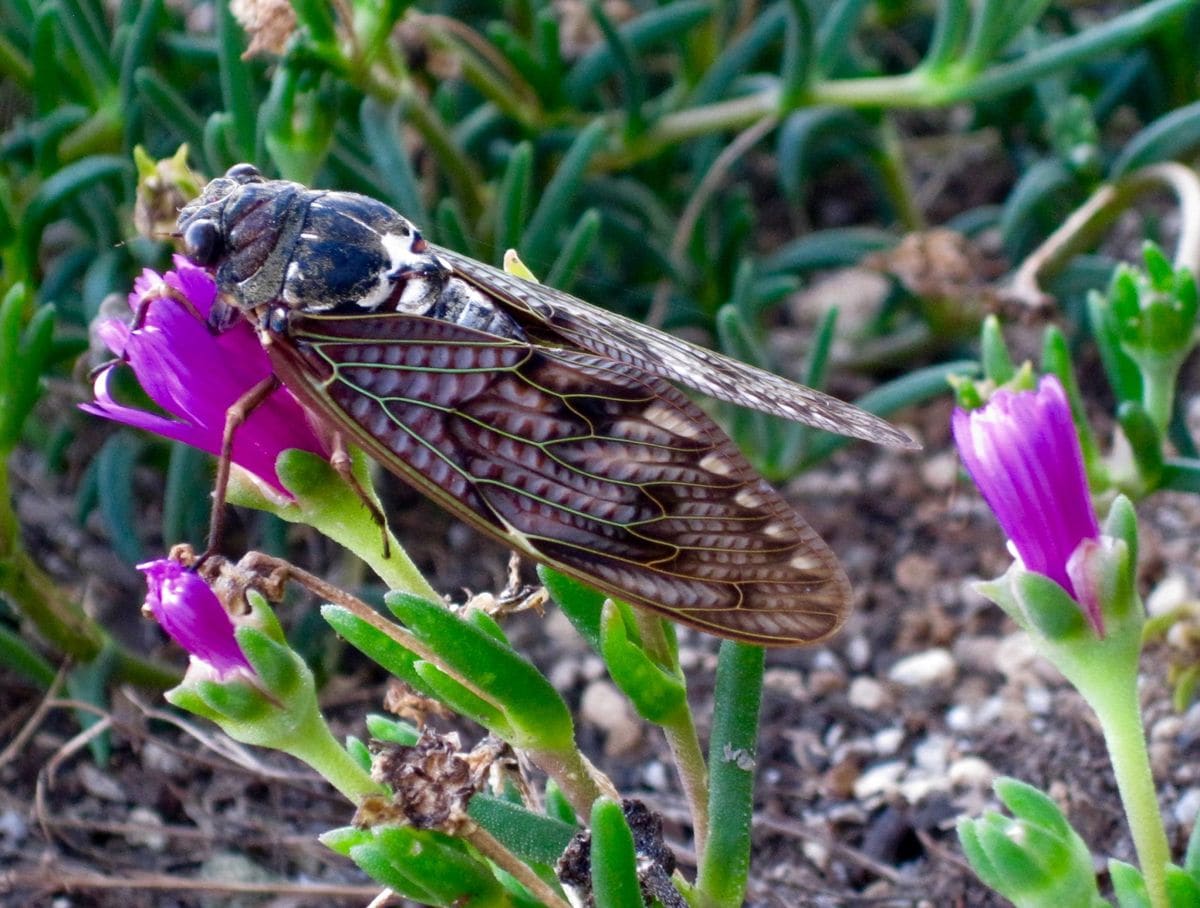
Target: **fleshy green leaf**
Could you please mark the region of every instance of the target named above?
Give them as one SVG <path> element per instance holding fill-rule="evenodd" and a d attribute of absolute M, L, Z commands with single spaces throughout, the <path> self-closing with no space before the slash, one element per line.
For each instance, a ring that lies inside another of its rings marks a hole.
<path fill-rule="evenodd" d="M 365 720 L 367 729 L 373 739 L 409 746 L 414 745 L 420 738 L 420 732 L 407 722 L 376 714 L 369 714 Z"/>
<path fill-rule="evenodd" d="M 640 645 L 630 639 L 620 609 L 611 601 L 605 605 L 602 617 L 600 650 L 613 681 L 630 700 L 642 718 L 658 724 L 665 724 L 687 708 L 686 689 L 682 679 L 663 669 L 655 663 Z"/>
<path fill-rule="evenodd" d="M 478 723 L 504 740 L 512 741 L 516 736 L 504 710 L 482 698 L 430 662 L 418 660 L 414 665 L 415 670 L 433 696 L 461 715 Z"/>
<path fill-rule="evenodd" d="M 555 750 L 572 747 L 573 725 L 569 711 L 554 687 L 533 665 L 510 647 L 441 606 L 410 595 L 392 593 L 384 600 L 399 619 L 437 653 L 446 666 L 470 681 L 495 704 L 502 704 L 507 720 L 514 730 L 516 746 Z"/>
<path fill-rule="evenodd" d="M 637 875 L 637 865 L 633 839 L 620 805 L 615 801 L 605 797 L 597 800 L 593 806 L 591 817 L 591 861 L 593 892 L 597 908 L 643 908 L 644 904 Z"/>
<path fill-rule="evenodd" d="M 1120 908 L 1152 908 L 1143 877 L 1138 869 L 1129 864 L 1111 858 L 1108 863 L 1108 868 L 1114 892 Z"/>
<path fill-rule="evenodd" d="M 511 802 L 477 793 L 469 802 L 468 815 L 499 840 L 516 856 L 526 862 L 537 862 L 552 865 L 557 861 L 575 833 L 575 826 L 550 817 L 537 814 Z"/>

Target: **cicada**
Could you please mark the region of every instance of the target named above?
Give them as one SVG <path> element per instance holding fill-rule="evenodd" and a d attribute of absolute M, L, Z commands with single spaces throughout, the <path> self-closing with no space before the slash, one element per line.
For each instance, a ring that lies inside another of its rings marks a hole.
<path fill-rule="evenodd" d="M 840 626 L 848 613 L 849 583 L 828 546 L 753 468 L 722 429 L 674 383 L 688 386 L 706 395 L 866 440 L 912 447 L 908 436 L 876 417 L 841 401 L 428 242 L 411 222 L 380 201 L 357 194 L 309 189 L 295 182 L 265 179 L 252 165 L 240 164 L 210 183 L 178 216 L 185 255 L 214 274 L 219 296 L 210 318 L 215 331 L 239 317 L 251 322 L 278 378 L 329 434 L 351 443 L 453 514 L 520 553 L 622 600 L 716 635 L 763 645 L 798 645 L 823 640 Z"/>

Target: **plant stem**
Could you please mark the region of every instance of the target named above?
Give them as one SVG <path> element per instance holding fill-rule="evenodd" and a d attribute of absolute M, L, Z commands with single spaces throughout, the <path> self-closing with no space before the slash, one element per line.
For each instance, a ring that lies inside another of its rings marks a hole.
<path fill-rule="evenodd" d="M 880 151 L 875 158 L 899 223 L 906 231 L 917 231 L 926 228 L 925 218 L 913 194 L 912 187 L 904 163 L 904 151 L 892 116 L 884 114 L 880 126 Z"/>
<path fill-rule="evenodd" d="M 705 852 L 709 835 L 709 788 L 708 771 L 691 710 L 686 705 L 668 720 L 660 723 L 678 771 L 692 818 L 696 854 L 701 857 Z M 676 650 L 668 641 L 662 619 L 640 610 L 634 610 L 644 648 L 660 666 L 684 679 Z"/>
<path fill-rule="evenodd" d="M 1040 284 L 1062 269 L 1074 255 L 1092 246 L 1115 219 L 1126 211 L 1137 197 L 1165 185 L 1173 190 L 1179 202 L 1181 229 L 1174 258 L 1175 267 L 1195 271 L 1200 262 L 1200 178 L 1189 168 L 1176 162 L 1163 162 L 1144 167 L 1102 186 L 1082 205 L 1075 210 L 1021 265 L 1010 282 L 1010 291 L 1013 297 L 1027 305 L 1039 306 L 1048 299 Z"/>
<path fill-rule="evenodd" d="M 1132 592 L 1135 601 L 1130 603 L 1129 617 L 1111 624 L 1105 637 L 1082 645 L 1041 644 L 1045 654 L 1078 690 L 1098 717 L 1145 882 L 1150 904 L 1154 908 L 1168 908 L 1165 874 L 1170 856 L 1149 761 L 1137 689 L 1138 658 L 1141 647 L 1143 607 Z"/>
<path fill-rule="evenodd" d="M 566 751 L 547 751 L 525 750 L 531 762 L 553 779 L 579 817 L 588 817 L 596 800 L 603 795 L 619 802 L 621 796 L 611 781 L 591 764 L 581 752 L 574 748 Z"/>
<path fill-rule="evenodd" d="M 443 600 L 424 577 L 392 534 L 387 529 L 388 555 L 384 558 L 383 539 L 380 527 L 347 485 L 334 477 L 332 469 L 319 457 L 301 452 L 285 452 L 280 461 L 285 482 L 290 481 L 298 488 L 296 502 L 283 504 L 266 499 L 255 484 L 238 468 L 231 471 L 226 500 L 230 503 L 265 510 L 290 522 L 308 524 L 366 562 L 391 590 L 408 593 L 435 602 Z M 355 474 L 362 488 L 378 504 L 364 458 L 355 454 Z M 306 480 L 303 488 L 295 481 L 298 476 Z M 314 483 L 314 477 L 325 481 Z"/>
<path fill-rule="evenodd" d="M 261 553 L 254 553 L 254 569 L 266 574 L 273 570 L 283 570 L 285 576 L 330 602 L 347 610 L 360 620 L 433 665 L 477 696 L 501 710 L 504 706 L 462 674 L 444 662 L 435 650 L 405 628 L 385 617 L 360 599 L 281 559 Z M 593 802 L 603 794 L 619 800 L 615 786 L 574 747 L 552 750 L 523 749 L 535 764 L 554 779 L 579 816 L 588 816 Z"/>
<path fill-rule="evenodd" d="M 711 778 L 709 813 L 721 821 L 712 827 L 707 849 L 701 858 L 696 886 L 702 904 L 732 908 L 742 906 L 749 870 L 758 723 L 765 655 L 761 648 L 724 640 L 721 645 L 714 697 L 713 726 L 709 751 Z"/>
<path fill-rule="evenodd" d="M 1165 870 L 1171 856 L 1163 826 L 1149 760 L 1137 693 L 1136 678 L 1125 673 L 1096 671 L 1093 679 L 1080 689 L 1098 716 L 1144 879 L 1150 904 L 1155 908 L 1168 908 L 1165 878 Z"/>
<path fill-rule="evenodd" d="M 275 747 L 301 760 L 314 769 L 352 803 L 360 804 L 365 797 L 384 793 L 383 786 L 373 781 L 370 776 L 362 767 L 334 738 L 319 711 L 314 710 L 303 728 L 290 734 Z"/>

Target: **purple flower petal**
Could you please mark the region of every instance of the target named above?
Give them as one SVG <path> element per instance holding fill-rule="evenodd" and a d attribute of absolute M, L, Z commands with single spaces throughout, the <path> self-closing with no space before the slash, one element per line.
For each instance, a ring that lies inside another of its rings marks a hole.
<path fill-rule="evenodd" d="M 963 462 L 1027 569 L 1048 576 L 1078 599 L 1082 591 L 1075 588 L 1067 569 L 1069 559 L 1084 540 L 1098 540 L 1099 527 L 1086 482 L 1081 451 L 1066 396 L 1056 376 L 1044 376 L 1036 392 L 999 390 L 983 408 L 969 412 L 957 408 L 952 417 L 953 433 Z"/>
<path fill-rule="evenodd" d="M 271 364 L 249 323 L 241 319 L 217 335 L 195 316 L 207 316 L 216 298 L 216 283 L 208 273 L 176 255 L 175 269 L 161 276 L 147 269 L 136 280 L 128 301 L 135 312 L 145 306 L 144 324 L 135 330 L 115 319 L 97 326 L 100 337 L 129 363 L 146 393 L 169 417 L 142 411 L 118 403 L 111 394 L 111 368 L 97 376 L 94 401 L 81 407 L 86 411 L 183 442 L 214 454 L 219 454 L 228 409 L 249 390 L 272 373 Z M 275 473 L 275 460 L 284 449 L 297 448 L 324 455 L 325 449 L 302 407 L 286 389 L 280 388 L 250 414 L 234 436 L 233 461 L 284 495 L 288 494 Z M 181 303 L 180 294 L 191 304 Z"/>
<path fill-rule="evenodd" d="M 210 665 L 220 677 L 237 670 L 254 672 L 237 643 L 234 624 L 221 602 L 201 577 L 175 560 L 161 559 L 137 565 L 146 575 L 148 589 L 146 606 L 165 631 L 194 658 Z"/>

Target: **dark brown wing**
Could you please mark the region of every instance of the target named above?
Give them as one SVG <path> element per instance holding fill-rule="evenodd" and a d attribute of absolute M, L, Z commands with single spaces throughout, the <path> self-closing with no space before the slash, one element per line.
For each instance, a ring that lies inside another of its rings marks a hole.
<path fill-rule="evenodd" d="M 848 610 L 848 582 L 827 546 L 753 469 L 717 425 L 672 384 L 631 364 L 589 351 L 543 347 L 501 339 L 444 321 L 396 314 L 342 317 L 293 315 L 287 334 L 273 335 L 268 346 L 278 375 L 302 402 L 402 478 L 469 523 L 535 558 L 617 597 L 714 634 L 766 645 L 794 645 L 823 639 L 839 627 Z"/>
<path fill-rule="evenodd" d="M 460 275 L 503 304 L 540 320 L 572 344 L 634 366 L 641 371 L 680 382 L 711 397 L 807 424 L 830 432 L 909 449 L 920 447 L 913 439 L 884 420 L 846 402 L 600 308 L 550 287 L 530 282 L 439 246 L 435 252 Z"/>

